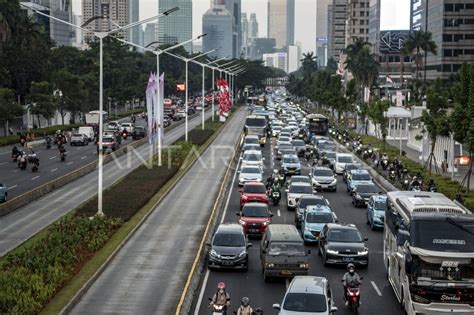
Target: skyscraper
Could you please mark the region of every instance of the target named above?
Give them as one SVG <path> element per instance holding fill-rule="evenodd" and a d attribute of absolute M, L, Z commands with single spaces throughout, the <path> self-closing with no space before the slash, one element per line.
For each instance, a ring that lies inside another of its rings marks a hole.
<path fill-rule="evenodd" d="M 359 38 L 363 39 L 364 41 L 368 41 L 368 36 L 369 30 L 368 26 L 369 22 L 369 0 L 348 0 L 347 3 L 346 44 L 346 47 L 355 42 Z"/>
<path fill-rule="evenodd" d="M 257 18 L 256 20 L 256 15 L 255 13 L 251 13 L 250 15 L 249 24 L 249 31 L 248 29 L 249 34 L 249 38 L 257 38 L 259 37 L 259 33 L 258 28 L 259 28 Z"/>
<path fill-rule="evenodd" d="M 156 30 L 156 23 L 147 23 L 145 27 L 144 34 L 144 38 L 143 42 L 144 46 L 146 46 L 151 43 L 157 41 Z"/>
<path fill-rule="evenodd" d="M 339 62 L 341 53 L 345 48 L 346 28 L 347 6 L 347 0 L 333 0 L 332 4 L 328 6 L 328 42 L 329 46 L 328 53 L 328 57 L 333 57 L 336 62 Z"/>
<path fill-rule="evenodd" d="M 115 26 L 111 21 L 121 26 L 129 25 L 129 8 L 128 4 L 129 0 L 83 0 L 82 11 L 83 21 L 86 21 L 95 16 L 104 16 L 109 18 L 107 19 L 98 19 L 88 24 L 85 28 L 94 31 L 106 31 L 111 29 Z M 92 33 L 85 33 L 85 43 L 89 40 L 94 40 L 94 37 Z M 128 39 L 128 33 L 119 32 L 120 35 Z"/>
<path fill-rule="evenodd" d="M 237 58 L 240 56 L 242 44 L 242 40 L 241 17 L 241 0 L 219 0 L 214 1 L 218 3 L 224 1 L 226 8 L 233 17 L 233 44 L 232 42 L 233 50 L 233 58 Z"/>
<path fill-rule="evenodd" d="M 287 67 L 288 73 L 290 73 L 296 71 L 300 68 L 301 64 L 302 55 L 302 51 L 300 43 L 296 43 L 296 45 L 289 46 L 288 49 L 288 69 Z"/>
<path fill-rule="evenodd" d="M 169 44 L 181 43 L 192 38 L 192 17 L 193 13 L 192 6 L 192 0 L 159 0 L 159 11 L 160 13 L 175 7 L 179 7 L 179 10 L 166 17 L 160 18 L 158 21 L 158 39 L 163 42 Z M 188 44 L 183 47 L 189 52 L 192 52 L 192 44 Z"/>
<path fill-rule="evenodd" d="M 317 62 L 320 67 L 326 66 L 328 57 L 327 58 L 328 42 L 328 8 L 329 0 L 318 0 L 316 3 L 316 56 L 318 57 Z"/>
<path fill-rule="evenodd" d="M 139 0 L 128 0 L 129 2 L 129 6 L 128 10 L 129 14 L 129 19 L 128 24 L 139 21 Z M 139 38 L 140 26 L 136 26 L 134 27 L 129 29 L 128 32 L 128 40 L 131 42 L 135 44 L 139 44 Z"/>
<path fill-rule="evenodd" d="M 247 47 L 248 46 L 249 32 L 249 25 L 246 13 L 242 13 L 241 15 L 241 19 L 242 37 L 242 45 L 243 47 Z"/>
<path fill-rule="evenodd" d="M 209 10 L 203 15 L 202 30 L 203 33 L 208 34 L 203 39 L 202 50 L 205 52 L 216 48 L 220 49 L 208 55 L 218 58 L 229 57 L 234 56 L 234 36 L 233 38 L 234 30 L 234 19 L 230 12 L 226 9 L 225 0 L 214 0 Z"/>
<path fill-rule="evenodd" d="M 276 44 L 277 48 L 284 48 L 294 44 L 295 18 L 295 0 L 269 0 L 268 5 L 268 37 L 276 39 Z"/>

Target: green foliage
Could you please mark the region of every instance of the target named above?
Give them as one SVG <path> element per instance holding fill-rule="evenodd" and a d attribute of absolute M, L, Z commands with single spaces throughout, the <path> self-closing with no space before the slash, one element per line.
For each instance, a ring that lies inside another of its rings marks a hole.
<path fill-rule="evenodd" d="M 318 70 L 317 57 L 318 56 L 315 56 L 313 52 L 309 52 L 304 54 L 303 55 L 303 59 L 300 60 L 302 64 L 302 73 L 305 78 L 309 77 L 310 76 L 315 72 Z"/>
<path fill-rule="evenodd" d="M 4 88 L 0 88 L 0 122 L 4 123 L 5 134 L 7 134 L 7 123 L 14 118 L 18 116 L 22 115 L 23 111 L 22 107 L 15 102 L 14 98 L 14 94 L 12 90 Z"/>
<path fill-rule="evenodd" d="M 53 85 L 45 81 L 40 82 L 32 82 L 31 87 L 31 92 L 29 96 L 30 106 L 30 110 L 33 115 L 42 116 L 48 120 L 54 116 L 55 110 L 55 104 L 53 94 Z M 40 121 L 38 118 L 38 122 Z"/>
<path fill-rule="evenodd" d="M 435 42 L 432 38 L 432 34 L 428 31 L 420 30 L 415 30 L 410 32 L 408 37 L 404 44 L 402 52 L 405 54 L 414 54 L 415 63 L 416 69 L 416 80 L 420 79 L 419 74 L 419 70 L 422 57 L 421 51 L 428 53 L 437 54 L 437 46 Z"/>
<path fill-rule="evenodd" d="M 326 69 L 330 74 L 335 74 L 338 66 L 333 57 L 330 57 L 327 62 Z"/>
<path fill-rule="evenodd" d="M 376 99 L 372 101 L 368 108 L 368 116 L 372 121 L 376 125 L 380 128 L 381 133 L 384 144 L 385 144 L 387 133 L 388 135 L 388 127 L 389 119 L 385 116 L 385 112 L 389 109 L 390 105 L 389 101 Z"/>

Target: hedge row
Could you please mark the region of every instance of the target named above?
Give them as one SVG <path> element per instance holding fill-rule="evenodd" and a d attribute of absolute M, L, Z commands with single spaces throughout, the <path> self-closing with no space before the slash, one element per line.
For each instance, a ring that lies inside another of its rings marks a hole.
<path fill-rule="evenodd" d="M 449 198 L 454 199 L 459 191 L 465 190 L 460 184 L 459 182 L 453 181 L 449 178 L 435 173 L 433 168 L 431 175 L 429 172 L 424 166 L 406 157 L 401 157 L 401 161 L 410 174 L 415 174 L 419 171 L 427 183 L 429 179 L 433 179 L 437 185 L 438 191 L 444 194 Z M 381 152 L 386 152 L 391 160 L 396 157 L 400 159 L 399 153 L 399 149 L 386 143 L 384 148 L 383 141 L 373 136 L 365 136 L 357 134 L 355 131 L 339 126 L 341 128 L 347 130 L 352 137 L 356 137 L 361 136 L 363 144 L 370 144 Z M 469 194 L 464 196 L 465 202 L 465 206 L 474 212 L 474 194 Z M 386 172 L 382 172 L 380 169 L 374 168 L 383 176 L 388 179 Z M 401 188 L 400 184 L 397 182 L 392 182 L 396 187 Z"/>
<path fill-rule="evenodd" d="M 174 176 L 187 160 L 195 157 L 194 143 L 177 141 L 170 150 L 163 150 L 163 167 L 156 166 L 156 157 L 150 170 L 144 164 L 130 173 L 122 180 L 105 191 L 103 197 L 104 217 L 88 218 L 95 215 L 97 210 L 97 198 L 93 198 L 78 208 L 75 213 L 59 220 L 44 230 L 46 232 L 30 240 L 28 244 L 0 259 L 0 314 L 38 314 L 51 299 L 82 267 L 97 251 L 103 247 L 115 230 L 132 217 Z M 205 130 L 192 130 L 193 139 L 203 145 L 218 128 L 220 124 L 208 123 Z"/>

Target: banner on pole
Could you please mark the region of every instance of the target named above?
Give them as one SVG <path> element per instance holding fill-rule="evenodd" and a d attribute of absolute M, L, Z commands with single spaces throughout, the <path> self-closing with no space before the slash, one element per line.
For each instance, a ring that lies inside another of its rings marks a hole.
<path fill-rule="evenodd" d="M 159 93 L 159 99 L 157 103 L 158 105 L 157 114 L 158 112 L 158 117 L 157 121 L 159 125 L 159 134 L 158 136 L 160 140 L 161 145 L 163 145 L 164 125 L 163 127 L 164 115 L 164 74 L 163 72 L 159 78 L 159 87 L 158 85 Z"/>
<path fill-rule="evenodd" d="M 231 107 L 229 88 L 227 80 L 222 79 L 218 79 L 216 83 L 217 85 L 218 92 L 217 97 L 217 99 L 219 103 L 219 111 L 220 121 L 225 121 L 226 117 L 227 117 Z"/>
<path fill-rule="evenodd" d="M 148 116 L 148 141 L 150 145 L 154 144 L 157 139 L 157 117 L 158 113 L 157 94 L 157 79 L 155 74 L 151 72 L 148 82 L 146 92 L 147 118 Z"/>

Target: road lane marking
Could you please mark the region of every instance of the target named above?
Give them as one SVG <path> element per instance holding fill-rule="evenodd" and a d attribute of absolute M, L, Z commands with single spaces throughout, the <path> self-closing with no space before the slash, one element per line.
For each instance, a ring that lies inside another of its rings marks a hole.
<path fill-rule="evenodd" d="M 200 308 L 203 298 L 205 290 L 205 289 L 208 279 L 210 273 L 209 269 L 207 269 L 205 275 L 202 288 L 199 294 L 198 300 L 195 308 L 194 315 L 199 315 L 199 312 Z"/>
<path fill-rule="evenodd" d="M 0 163 L 0 165 L 8 164 L 6 163 L 8 162 L 4 162 Z"/>
<path fill-rule="evenodd" d="M 16 173 L 20 171 L 18 170 L 12 170 L 12 172 Z"/>
<path fill-rule="evenodd" d="M 82 156 L 81 159 L 82 160 L 88 157 L 86 156 Z"/>
<path fill-rule="evenodd" d="M 81 150 L 82 148 L 83 147 L 80 147 L 76 148 L 76 150 Z"/>
<path fill-rule="evenodd" d="M 49 158 L 50 160 L 56 158 L 56 156 L 53 156 Z"/>
<path fill-rule="evenodd" d="M 222 217 L 220 223 L 222 224 L 225 218 L 226 214 L 229 204 L 232 193 L 233 188 L 235 184 L 235 182 L 239 168 L 241 162 L 240 158 L 235 169 L 233 178 L 231 184 L 231 189 L 229 192 L 224 209 Z"/>
<path fill-rule="evenodd" d="M 278 217 L 280 217 L 281 216 L 281 212 L 278 208 L 277 213 Z"/>
<path fill-rule="evenodd" d="M 74 163 L 75 162 L 68 162 L 67 165 L 70 165 Z"/>
<path fill-rule="evenodd" d="M 14 186 L 6 187 L 10 190 L 11 190 L 19 186 L 17 185 L 12 185 Z"/>
<path fill-rule="evenodd" d="M 36 176 L 31 179 L 32 181 L 37 179 L 41 176 Z"/>
<path fill-rule="evenodd" d="M 378 287 L 377 286 L 374 281 L 371 281 L 371 283 L 373 287 L 379 296 L 382 296 L 382 294 Z"/>
<path fill-rule="evenodd" d="M 54 172 L 58 170 L 58 168 L 55 168 L 50 171 L 53 172 Z"/>

